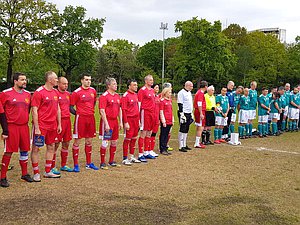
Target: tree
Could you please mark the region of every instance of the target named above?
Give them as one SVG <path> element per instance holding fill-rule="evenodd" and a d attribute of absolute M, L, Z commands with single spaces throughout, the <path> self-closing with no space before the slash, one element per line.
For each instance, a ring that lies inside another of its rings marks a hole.
<path fill-rule="evenodd" d="M 86 9 L 80 6 L 80 7 L 67 6 L 61 14 L 56 19 L 54 25 L 55 25 L 54 29 L 45 36 L 43 40 L 44 47 L 47 55 L 53 59 L 62 69 L 65 73 L 67 79 L 71 80 L 72 70 L 80 65 L 84 68 L 90 67 L 87 65 L 95 65 L 97 50 L 94 46 L 99 46 L 102 37 L 103 27 L 105 19 L 85 19 L 86 13 Z"/>
<path fill-rule="evenodd" d="M 177 53 L 174 59 L 178 62 L 177 67 L 177 77 L 178 83 L 183 83 L 186 78 L 195 82 L 204 79 L 216 85 L 225 82 L 230 79 L 228 72 L 236 64 L 236 59 L 234 55 L 231 51 L 232 42 L 221 32 L 221 24 L 218 20 L 212 24 L 204 19 L 198 20 L 196 16 L 193 19 L 185 21 L 178 21 L 175 25 L 175 32 L 181 32 L 181 35 Z"/>
<path fill-rule="evenodd" d="M 106 68 L 106 72 L 102 70 L 104 77 L 111 76 L 116 76 L 119 84 L 118 86 L 120 91 L 122 83 L 126 82 L 130 78 L 136 77 L 139 70 L 138 66 L 136 64 L 136 57 L 138 46 L 133 43 L 127 40 L 119 39 L 116 40 L 108 40 L 106 45 L 105 43 L 102 48 L 100 52 L 101 54 L 98 59 L 98 61 L 103 64 L 98 66 L 98 71 L 100 71 L 101 67 Z"/>
<path fill-rule="evenodd" d="M 299 84 L 300 74 L 300 36 L 297 36 L 295 40 L 295 43 L 287 47 L 287 51 L 288 63 L 287 68 L 284 75 L 284 82 L 289 82 L 295 85 L 298 84 Z"/>
<path fill-rule="evenodd" d="M 241 27 L 240 25 L 236 24 L 230 24 L 227 28 L 222 31 L 227 37 L 234 40 L 235 42 L 235 46 L 239 46 L 244 44 L 245 42 L 245 38 L 247 34 L 247 31 L 245 27 Z"/>
<path fill-rule="evenodd" d="M 8 48 L 7 67 L 7 85 L 11 86 L 12 82 L 11 79 L 13 71 L 14 56 L 15 56 L 14 52 L 17 46 L 23 43 L 26 43 L 38 41 L 42 34 L 49 29 L 52 25 L 52 18 L 55 18 L 57 10 L 54 5 L 43 0 L 0 0 L 0 41 Z"/>

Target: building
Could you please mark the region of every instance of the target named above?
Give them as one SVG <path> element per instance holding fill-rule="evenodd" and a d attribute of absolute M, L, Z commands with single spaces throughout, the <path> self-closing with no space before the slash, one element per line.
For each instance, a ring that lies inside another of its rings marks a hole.
<path fill-rule="evenodd" d="M 261 28 L 263 29 L 252 30 L 254 31 L 249 31 L 249 33 L 256 31 L 258 31 L 262 32 L 266 34 L 272 34 L 276 36 L 278 38 L 281 43 L 286 43 L 286 31 L 285 29 L 275 28 Z"/>

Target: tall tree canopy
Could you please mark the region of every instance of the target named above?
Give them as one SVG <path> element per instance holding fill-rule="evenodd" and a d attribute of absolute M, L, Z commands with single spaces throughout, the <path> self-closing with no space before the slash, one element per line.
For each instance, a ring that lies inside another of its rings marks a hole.
<path fill-rule="evenodd" d="M 54 5 L 43 0 L 0 0 L 0 42 L 2 42 L 7 49 L 7 73 L 6 77 L 8 86 L 11 86 L 12 82 L 11 79 L 13 71 L 13 66 L 15 53 L 15 49 L 22 43 L 28 43 L 38 41 L 43 33 L 53 26 L 52 19 L 56 18 L 57 10 Z"/>
<path fill-rule="evenodd" d="M 79 7 L 67 6 L 55 21 L 53 30 L 46 35 L 43 41 L 46 54 L 52 58 L 62 69 L 68 79 L 71 79 L 72 70 L 82 64 L 84 68 L 90 68 L 95 65 L 97 52 L 95 48 L 101 41 L 105 19 L 95 19 L 93 18 L 85 19 L 86 13 L 86 9 L 80 6 Z"/>
<path fill-rule="evenodd" d="M 177 61 L 177 80 L 181 83 L 188 79 L 192 80 L 195 82 L 204 79 L 212 83 L 216 84 L 225 82 L 229 79 L 228 74 L 229 70 L 235 65 L 236 61 L 234 54 L 232 54 L 231 49 L 232 42 L 221 32 L 221 24 L 218 20 L 212 24 L 204 19 L 199 20 L 196 16 L 193 19 L 185 21 L 178 21 L 175 25 L 176 32 L 181 32 L 181 35 L 177 53 L 173 59 Z"/>

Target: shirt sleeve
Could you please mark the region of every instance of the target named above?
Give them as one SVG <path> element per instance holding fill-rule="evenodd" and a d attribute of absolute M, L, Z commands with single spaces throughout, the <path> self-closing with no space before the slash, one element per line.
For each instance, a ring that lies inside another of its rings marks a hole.
<path fill-rule="evenodd" d="M 121 106 L 122 112 L 123 122 L 126 123 L 128 122 L 127 115 L 127 97 L 124 97 L 124 95 L 121 99 Z"/>
<path fill-rule="evenodd" d="M 73 92 L 70 97 L 70 105 L 74 106 L 74 104 L 75 106 L 78 100 L 78 94 L 75 92 Z"/>
<path fill-rule="evenodd" d="M 2 106 L 2 101 L 0 101 L 0 113 L 4 113 L 3 104 Z M 2 95 L 1 98 L 2 100 Z"/>
<path fill-rule="evenodd" d="M 99 109 L 105 109 L 107 104 L 106 96 L 102 95 L 101 95 L 99 99 Z"/>
<path fill-rule="evenodd" d="M 39 107 L 41 103 L 42 97 L 40 93 L 36 91 L 37 92 L 34 92 L 32 99 L 32 106 L 35 107 Z"/>
<path fill-rule="evenodd" d="M 138 102 L 142 102 L 143 96 L 143 91 L 141 88 L 138 92 Z"/>
<path fill-rule="evenodd" d="M 183 95 L 181 90 L 178 94 L 177 101 L 177 103 L 179 103 L 183 104 Z"/>

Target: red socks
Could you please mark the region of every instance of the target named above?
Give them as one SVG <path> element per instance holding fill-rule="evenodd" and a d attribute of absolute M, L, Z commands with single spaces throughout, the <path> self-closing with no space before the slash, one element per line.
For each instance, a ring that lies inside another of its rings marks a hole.
<path fill-rule="evenodd" d="M 131 140 L 129 139 L 124 139 L 123 144 L 123 157 L 124 159 L 128 157 L 128 151 Z"/>
<path fill-rule="evenodd" d="M 66 166 L 68 155 L 68 149 L 63 149 L 62 147 L 61 152 L 61 167 L 62 167 Z"/>
<path fill-rule="evenodd" d="M 114 146 L 110 145 L 110 156 L 109 163 L 112 163 L 114 161 L 114 157 L 116 152 L 116 146 Z"/>
<path fill-rule="evenodd" d="M 139 153 L 144 153 L 144 147 L 143 149 L 144 145 L 144 138 L 139 137 L 138 142 Z"/>
<path fill-rule="evenodd" d="M 90 164 L 91 162 L 92 149 L 92 145 L 85 145 L 85 149 L 86 159 L 86 164 Z"/>
<path fill-rule="evenodd" d="M 32 166 L 34 174 L 39 174 L 40 173 L 38 165 L 38 163 L 32 163 Z"/>
<path fill-rule="evenodd" d="M 78 160 L 79 150 L 79 146 L 72 145 L 74 146 L 72 146 L 73 156 L 74 166 L 77 165 L 78 165 Z"/>
<path fill-rule="evenodd" d="M 105 162 L 106 148 L 105 149 L 102 145 L 100 148 L 101 163 L 102 164 L 106 163 Z"/>
<path fill-rule="evenodd" d="M 155 146 L 155 142 L 156 144 L 155 140 L 155 136 L 151 136 L 150 141 L 150 150 L 154 150 Z"/>
<path fill-rule="evenodd" d="M 10 161 L 11 157 L 11 155 L 8 155 L 4 154 L 2 158 L 1 174 L 1 179 L 7 178 L 6 177 L 6 175 Z"/>
<path fill-rule="evenodd" d="M 21 168 L 22 174 L 22 176 L 24 176 L 28 174 L 28 152 L 20 152 L 20 154 L 19 163 Z"/>
<path fill-rule="evenodd" d="M 131 139 L 130 142 L 130 147 L 129 145 L 130 149 L 130 154 L 133 155 L 134 155 L 135 150 L 135 146 L 136 142 L 137 139 Z"/>
<path fill-rule="evenodd" d="M 150 137 L 145 137 L 144 142 L 144 151 L 150 151 Z"/>
<path fill-rule="evenodd" d="M 52 161 L 53 160 L 46 160 L 45 167 L 45 172 L 48 173 L 51 171 Z"/>
<path fill-rule="evenodd" d="M 56 162 L 56 153 L 54 153 L 53 156 L 52 162 L 51 169 L 54 168 L 55 168 Z"/>

